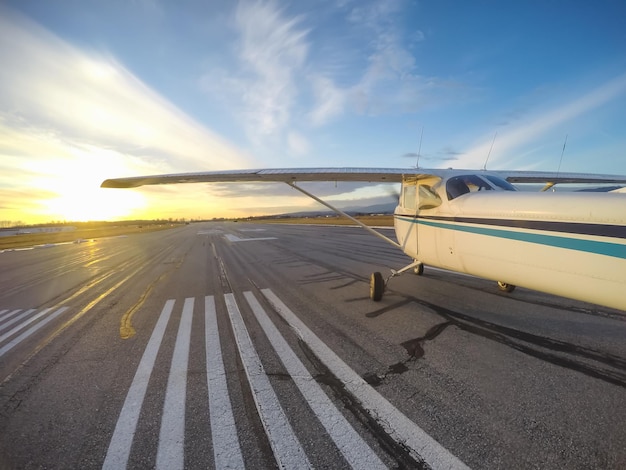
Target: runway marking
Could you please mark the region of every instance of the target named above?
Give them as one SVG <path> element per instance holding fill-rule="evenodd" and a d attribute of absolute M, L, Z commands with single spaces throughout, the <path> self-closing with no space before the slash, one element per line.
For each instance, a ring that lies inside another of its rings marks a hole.
<path fill-rule="evenodd" d="M 308 328 L 270 289 L 262 289 L 262 292 L 274 308 L 293 329 L 325 365 L 361 403 L 378 421 L 388 434 L 408 448 L 417 460 L 422 460 L 433 469 L 467 469 L 467 466 L 415 424 L 368 384 Z"/>
<path fill-rule="evenodd" d="M 22 310 L 16 310 L 7 315 L 6 320 L 4 317 L 1 321 L 8 320 L 0 326 L 0 331 L 4 330 L 13 324 L 17 322 L 31 314 L 36 309 L 29 309 L 16 316 L 10 320 L 7 319 L 9 318 L 17 313 L 18 313 Z M 0 341 L 1 343 L 4 337 L 0 337 Z"/>
<path fill-rule="evenodd" d="M 226 376 L 222 354 L 214 297 L 209 295 L 205 299 L 205 329 L 206 363 L 210 424 L 213 443 L 213 451 L 216 470 L 227 469 L 241 469 L 245 467 L 233 414 L 231 402 L 227 387 Z"/>
<path fill-rule="evenodd" d="M 314 379 L 269 318 L 267 314 L 251 292 L 245 292 L 244 295 L 267 337 L 296 385 L 323 426 L 346 460 L 353 468 L 360 469 L 386 469 L 387 467 L 344 417 Z"/>
<path fill-rule="evenodd" d="M 423 461 L 430 468 L 463 469 L 468 468 L 411 421 L 368 384 L 327 346 L 269 289 L 261 289 L 262 293 L 277 314 L 281 316 L 351 394 L 387 434 L 406 449 L 416 461 Z M 300 393 L 350 468 L 385 468 L 383 461 L 349 422 L 312 376 L 271 319 L 257 297 L 250 291 L 244 291 L 243 297 Z M 279 401 L 250 336 L 234 294 L 228 293 L 223 297 L 238 351 L 259 417 L 279 468 L 293 469 L 308 468 L 312 466 Z M 214 296 L 204 296 L 206 378 L 208 389 L 209 420 L 215 468 L 219 470 L 229 468 L 245 468 L 245 463 L 227 384 Z M 191 297 L 185 299 L 175 341 L 162 411 L 155 468 L 182 469 L 185 464 L 185 413 L 189 359 L 195 300 Z M 152 372 L 175 305 L 175 299 L 166 301 L 140 361 L 114 429 L 103 466 L 107 470 L 127 467 L 138 423 Z"/>
<path fill-rule="evenodd" d="M 11 248 L 0 250 L 0 253 L 10 252 L 25 251 L 29 251 L 34 249 L 36 247 L 32 246 L 34 247 L 16 248 Z"/>
<path fill-rule="evenodd" d="M 61 307 L 53 313 L 46 317 L 12 340 L 2 347 L 0 349 L 0 357 L 10 350 L 22 341 L 65 312 L 69 307 Z M 6 339 L 32 323 L 48 314 L 53 308 L 47 308 L 32 317 L 22 324 L 14 328 L 0 337 L 0 343 Z"/>
<path fill-rule="evenodd" d="M 286 416 L 270 383 L 259 357 L 254 348 L 233 294 L 225 294 L 226 305 L 240 355 L 253 396 L 258 413 L 267 435 L 279 468 L 298 469 L 312 467 Z"/>
<path fill-rule="evenodd" d="M 116 470 L 122 468 L 126 468 L 141 409 L 149 381 L 164 334 L 172 312 L 175 300 L 167 300 L 151 336 L 138 367 L 118 419 L 103 465 L 103 469 L 110 470 Z"/>
<path fill-rule="evenodd" d="M 22 309 L 16 309 L 12 311 L 6 310 L 2 310 L 0 313 L 0 323 L 13 316 L 22 311 L 20 310 Z M 0 326 L 0 330 L 2 329 Z"/>
<path fill-rule="evenodd" d="M 257 241 L 270 240 L 274 240 L 278 238 L 274 237 L 270 237 L 252 238 L 241 238 L 235 235 L 229 234 L 225 234 L 224 237 L 229 241 L 234 243 L 238 242 Z"/>
<path fill-rule="evenodd" d="M 190 343 L 194 304 L 194 298 L 186 298 L 184 304 L 172 359 L 164 403 L 156 465 L 156 469 L 173 470 L 184 468 L 184 438 L 185 416 L 186 390 Z"/>

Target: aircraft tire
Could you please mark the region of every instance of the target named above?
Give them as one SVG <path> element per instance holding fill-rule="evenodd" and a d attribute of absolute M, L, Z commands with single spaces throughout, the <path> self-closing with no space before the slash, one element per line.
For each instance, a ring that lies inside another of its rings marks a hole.
<path fill-rule="evenodd" d="M 424 272 L 424 265 L 423 263 L 413 268 L 414 275 L 415 274 L 421 276 Z"/>
<path fill-rule="evenodd" d="M 379 272 L 375 272 L 371 274 L 370 281 L 370 298 L 374 301 L 380 301 L 382 298 L 384 290 L 384 280 L 382 274 Z"/>
<path fill-rule="evenodd" d="M 499 290 L 503 291 L 504 292 L 509 293 L 513 292 L 514 289 L 515 291 L 515 285 L 510 284 L 500 281 L 497 282 Z"/>

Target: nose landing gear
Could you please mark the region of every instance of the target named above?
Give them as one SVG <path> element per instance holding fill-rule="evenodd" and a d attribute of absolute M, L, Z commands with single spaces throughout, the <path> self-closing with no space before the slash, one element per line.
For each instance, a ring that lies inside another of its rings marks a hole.
<path fill-rule="evenodd" d="M 374 301 L 379 301 L 382 299 L 386 286 L 391 278 L 401 275 L 410 270 L 412 270 L 417 275 L 422 275 L 424 270 L 424 266 L 422 262 L 414 259 L 414 262 L 397 271 L 391 269 L 391 275 L 385 280 L 380 272 L 375 272 L 370 275 L 370 298 Z"/>
<path fill-rule="evenodd" d="M 370 277 L 370 298 L 374 301 L 381 301 L 384 291 L 386 282 L 383 278 L 382 274 L 379 272 L 373 272 Z"/>

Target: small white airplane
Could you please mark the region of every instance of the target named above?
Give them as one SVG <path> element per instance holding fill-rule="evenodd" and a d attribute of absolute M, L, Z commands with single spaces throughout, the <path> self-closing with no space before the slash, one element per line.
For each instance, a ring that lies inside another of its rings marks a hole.
<path fill-rule="evenodd" d="M 518 286 L 626 311 L 626 195 L 613 192 L 554 192 L 546 190 L 558 183 L 626 184 L 626 176 L 539 172 L 432 169 L 309 168 L 295 169 L 234 170 L 107 179 L 100 186 L 108 188 L 128 188 L 158 184 L 210 182 L 283 182 L 351 220 L 376 236 L 403 250 L 414 262 L 396 271 L 385 279 L 380 272 L 372 273 L 370 280 L 370 298 L 380 301 L 390 278 L 411 271 L 422 275 L 425 264 L 496 281 L 501 290 L 509 292 Z M 402 188 L 394 217 L 397 242 L 385 236 L 310 193 L 296 183 L 310 181 L 401 182 Z M 511 183 L 546 183 L 541 192 L 518 191 Z"/>

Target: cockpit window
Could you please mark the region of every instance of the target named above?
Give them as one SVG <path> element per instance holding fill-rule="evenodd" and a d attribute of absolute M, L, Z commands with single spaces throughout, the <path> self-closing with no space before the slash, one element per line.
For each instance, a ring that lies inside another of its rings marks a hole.
<path fill-rule="evenodd" d="M 516 188 L 505 180 L 496 176 L 490 175 L 463 175 L 450 178 L 446 184 L 446 188 L 448 199 L 451 200 L 468 193 L 486 190 L 497 190 L 516 191 Z"/>
<path fill-rule="evenodd" d="M 505 180 L 501 178 L 491 175 L 484 175 L 484 177 L 497 187 L 507 191 L 516 191 L 517 189 L 511 184 Z"/>
<path fill-rule="evenodd" d="M 402 208 L 411 211 L 418 211 L 438 207 L 441 203 L 441 199 L 433 189 L 431 186 L 423 183 L 407 182 L 403 183 L 402 191 L 401 204 Z"/>
<path fill-rule="evenodd" d="M 423 210 L 427 209 L 431 209 L 437 207 L 441 204 L 441 199 L 433 189 L 429 185 L 423 184 L 419 184 L 419 190 L 418 194 L 419 204 L 418 209 Z"/>
<path fill-rule="evenodd" d="M 416 193 L 417 189 L 415 184 L 408 184 L 403 186 L 403 200 L 402 205 L 405 209 L 412 210 L 416 210 Z"/>
<path fill-rule="evenodd" d="M 451 200 L 468 193 L 484 190 L 491 190 L 493 189 L 489 183 L 476 175 L 465 175 L 450 178 L 446 184 L 446 188 L 448 199 Z"/>

